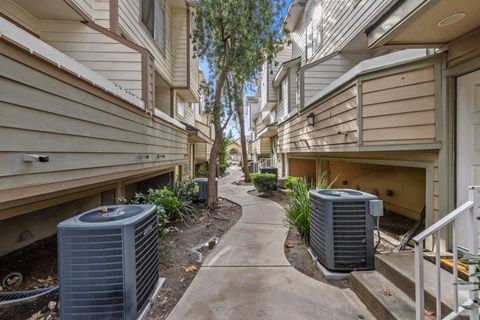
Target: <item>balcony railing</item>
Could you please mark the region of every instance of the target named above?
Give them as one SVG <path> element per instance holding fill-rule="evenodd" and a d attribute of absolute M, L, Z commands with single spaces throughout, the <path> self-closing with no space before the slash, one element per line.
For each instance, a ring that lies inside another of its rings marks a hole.
<path fill-rule="evenodd" d="M 458 223 L 460 218 L 466 217 L 468 221 L 467 240 L 468 238 L 468 252 L 472 254 L 478 254 L 478 223 L 477 218 L 479 215 L 478 204 L 478 197 L 480 194 L 480 186 L 470 186 L 468 192 L 468 201 L 428 228 L 417 236 L 413 238 L 415 245 L 415 288 L 416 320 L 421 320 L 425 319 L 425 307 L 424 288 L 425 284 L 424 273 L 424 259 L 423 252 L 425 240 L 433 237 L 435 246 L 436 283 L 435 302 L 435 315 L 437 320 L 455 319 L 464 313 L 468 313 L 470 319 L 478 320 L 479 316 L 478 307 L 473 304 L 478 298 L 478 285 L 470 285 L 470 291 L 469 298 L 465 301 L 459 301 L 458 274 Z M 453 281 L 452 286 L 454 307 L 452 312 L 444 317 L 442 317 L 441 264 L 440 256 L 441 250 L 441 230 L 451 228 L 452 232 L 453 272 Z M 476 266 L 469 266 L 469 275 L 476 273 Z M 469 282 L 473 283 L 478 281 L 477 277 L 469 276 Z"/>
<path fill-rule="evenodd" d="M 273 158 L 260 158 L 258 162 L 258 165 L 259 169 L 263 168 L 272 167 L 276 167 L 277 165 L 276 160 Z"/>
<path fill-rule="evenodd" d="M 123 89 L 113 82 L 105 78 L 101 75 L 61 52 L 48 44 L 25 31 L 6 20 L 0 17 L 0 37 L 23 48 L 32 54 L 37 56 L 76 76 L 109 93 L 140 108 L 145 109 L 142 99 L 129 91 Z"/>

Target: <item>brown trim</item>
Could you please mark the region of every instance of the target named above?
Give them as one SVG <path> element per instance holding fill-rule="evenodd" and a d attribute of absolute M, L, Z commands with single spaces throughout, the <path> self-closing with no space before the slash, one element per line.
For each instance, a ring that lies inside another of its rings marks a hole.
<path fill-rule="evenodd" d="M 82 22 L 85 24 L 89 27 L 119 42 L 124 45 L 125 45 L 134 50 L 136 50 L 140 52 L 138 53 L 148 53 L 148 50 L 145 48 L 115 33 L 110 30 L 104 28 L 91 21 L 86 21 L 88 22 Z"/>
<path fill-rule="evenodd" d="M 86 21 L 93 21 L 86 13 L 71 0 L 64 0 L 65 3 L 69 6 L 78 14 Z"/>
<path fill-rule="evenodd" d="M 10 208 L 1 211 L 0 217 L 0 221 L 36 211 L 71 201 L 79 199 L 108 190 L 115 189 L 115 184 L 109 184 L 104 186 L 77 192 L 75 192 L 55 198 L 36 202 L 20 206 Z"/>
<path fill-rule="evenodd" d="M 109 20 L 110 31 L 118 35 L 122 34 L 121 33 L 119 26 L 118 4 L 118 0 L 110 0 L 109 5 L 109 11 L 110 17 L 109 15 L 110 22 Z"/>
<path fill-rule="evenodd" d="M 137 51 L 141 54 L 142 76 L 142 99 L 145 105 L 145 111 L 153 113 L 154 106 L 151 105 L 150 100 L 148 95 L 149 73 L 149 62 L 150 54 L 147 49 L 128 40 L 113 32 L 98 25 L 93 22 L 84 22 L 87 26 L 127 46 L 132 49 Z"/>
<path fill-rule="evenodd" d="M 176 101 L 175 96 L 175 90 L 176 89 L 172 88 L 170 90 L 170 116 L 173 117 L 175 116 L 176 110 L 175 105 Z"/>
<path fill-rule="evenodd" d="M 12 210 L 21 206 L 26 206 L 36 202 L 43 201 L 68 195 L 73 193 L 77 193 L 84 190 L 101 187 L 105 185 L 111 185 L 126 179 L 132 179 L 136 177 L 145 176 L 153 173 L 169 171 L 175 166 L 185 163 L 185 160 L 179 160 L 174 162 L 155 167 L 127 171 L 78 179 L 50 183 L 31 186 L 26 186 L 3 190 L 0 190 L 0 198 L 2 201 L 0 204 L 0 220 L 4 219 L 4 215 L 7 210 Z"/>
<path fill-rule="evenodd" d="M 39 57 L 35 56 L 5 40 L 0 38 L 0 53 L 16 61 L 32 68 L 54 78 L 64 82 L 77 88 L 121 107 L 149 119 L 151 118 L 145 111 L 120 99 L 109 93 L 108 93 L 101 89 L 94 86 L 89 82 L 79 78 L 65 70 L 61 69 L 45 60 Z M 173 125 L 166 121 L 161 120 L 162 124 L 176 131 L 184 132 L 184 130 Z"/>
<path fill-rule="evenodd" d="M 18 27 L 29 33 L 34 36 L 38 38 L 40 38 L 40 36 L 38 34 L 31 30 L 27 28 L 21 24 L 14 20 L 10 17 L 1 12 L 0 13 L 0 17 L 1 17 L 12 23 Z"/>
<path fill-rule="evenodd" d="M 125 186 L 141 181 L 156 177 L 160 175 L 162 175 L 174 171 L 174 166 L 167 169 L 155 172 L 150 174 L 144 175 L 134 178 L 122 181 L 122 184 Z"/>

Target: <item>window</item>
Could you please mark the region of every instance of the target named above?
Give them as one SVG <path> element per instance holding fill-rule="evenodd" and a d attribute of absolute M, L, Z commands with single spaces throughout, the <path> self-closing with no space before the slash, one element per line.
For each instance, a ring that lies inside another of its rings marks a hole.
<path fill-rule="evenodd" d="M 185 103 L 181 98 L 177 97 L 177 114 L 183 117 L 185 116 Z"/>
<path fill-rule="evenodd" d="M 146 28 L 157 44 L 162 51 L 165 51 L 166 41 L 166 24 L 165 5 L 163 0 L 142 0 L 142 21 Z"/>
<path fill-rule="evenodd" d="M 306 57 L 307 59 L 311 58 L 314 53 L 318 50 L 322 43 L 322 8 L 319 2 L 313 12 L 309 22 L 306 27 Z"/>
<path fill-rule="evenodd" d="M 278 90 L 278 102 L 281 103 L 288 93 L 288 83 L 287 78 L 284 78 L 281 82 L 279 87 Z"/>
<path fill-rule="evenodd" d="M 283 79 L 278 89 L 278 98 L 279 102 L 282 101 L 284 93 L 283 90 Z"/>
<path fill-rule="evenodd" d="M 290 106 L 290 109 L 288 111 L 290 112 L 292 107 L 298 107 L 300 104 L 300 76 L 298 72 L 296 75 L 296 91 L 295 102 L 295 106 Z"/>

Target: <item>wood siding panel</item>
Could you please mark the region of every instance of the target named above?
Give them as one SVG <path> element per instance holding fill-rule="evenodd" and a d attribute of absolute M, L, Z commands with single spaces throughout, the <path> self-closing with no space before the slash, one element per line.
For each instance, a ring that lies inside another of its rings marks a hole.
<path fill-rule="evenodd" d="M 184 162 L 187 149 L 186 132 L 161 120 L 153 120 L 146 116 L 133 112 L 18 63 L 4 56 L 0 56 L 0 63 L 5 67 L 0 70 L 0 134 L 6 143 L 0 146 L 0 161 L 6 164 L 0 171 L 0 190 L 62 181 L 66 181 L 152 168 L 178 165 Z M 50 155 L 50 163 L 30 163 L 22 161 L 22 155 L 29 152 Z"/>
<path fill-rule="evenodd" d="M 279 126 L 278 133 L 280 148 L 283 152 L 289 151 L 291 152 L 297 149 L 333 145 L 347 145 L 356 144 L 358 140 L 358 128 L 356 106 L 356 99 L 357 91 L 355 85 L 348 88 L 314 108 L 292 119 L 283 125 Z M 308 126 L 306 117 L 311 112 L 315 113 L 315 126 Z"/>
<path fill-rule="evenodd" d="M 188 38 L 187 31 L 187 10 L 173 10 L 173 30 L 175 30 L 175 35 L 172 40 L 173 42 L 173 52 L 175 52 L 173 63 L 173 85 L 179 87 L 185 87 L 188 85 L 187 80 L 188 80 L 187 69 L 188 52 L 187 45 Z"/>
<path fill-rule="evenodd" d="M 339 54 L 319 63 L 315 63 L 310 67 L 306 66 L 307 69 L 302 73 L 304 88 L 303 87 L 304 101 L 304 105 L 307 106 L 313 102 L 313 98 L 322 90 L 358 63 L 370 56 L 367 54 Z"/>
<path fill-rule="evenodd" d="M 41 21 L 40 26 L 40 33 L 41 39 L 53 47 L 95 71 L 141 99 L 143 97 L 142 92 L 142 57 L 139 52 L 79 22 Z"/>
<path fill-rule="evenodd" d="M 400 73 L 362 82 L 363 94 L 363 140 L 365 145 L 428 143 L 435 143 L 435 85 L 433 71 L 433 67 L 429 67 Z"/>
<path fill-rule="evenodd" d="M 323 5 L 322 30 L 323 39 L 321 47 L 315 55 L 312 60 L 313 61 L 326 56 L 331 53 L 339 51 L 359 34 L 363 32 L 369 24 L 371 24 L 374 18 L 392 2 L 392 0 L 370 0 L 350 1 L 324 0 L 318 4 Z M 311 10 L 314 10 L 313 5 Z"/>
<path fill-rule="evenodd" d="M 39 19 L 38 19 L 26 10 L 12 1 L 10 0 L 0 0 L 0 13 L 1 13 L 17 23 L 35 34 L 39 34 Z"/>
<path fill-rule="evenodd" d="M 94 15 L 94 1 L 96 0 L 71 0 L 74 4 L 86 14 L 89 18 L 93 19 Z"/>
<path fill-rule="evenodd" d="M 153 39 L 142 24 L 140 17 L 140 0 L 118 0 L 119 22 L 119 26 L 126 38 L 139 45 L 147 49 L 153 55 L 155 62 L 155 67 L 163 79 L 172 85 L 173 80 L 173 58 L 172 33 L 172 10 L 168 3 L 166 5 L 166 45 L 165 52 L 161 52 Z"/>
<path fill-rule="evenodd" d="M 94 22 L 104 28 L 109 29 L 110 29 L 110 0 L 95 0 L 93 8 L 93 18 Z"/>

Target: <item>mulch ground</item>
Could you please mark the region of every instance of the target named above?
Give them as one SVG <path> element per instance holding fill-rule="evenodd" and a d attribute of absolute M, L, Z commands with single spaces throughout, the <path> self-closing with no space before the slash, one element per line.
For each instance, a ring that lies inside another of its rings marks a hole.
<path fill-rule="evenodd" d="M 161 276 L 167 279 L 161 291 L 160 295 L 146 319 L 155 320 L 166 319 L 193 280 L 201 264 L 198 260 L 198 255 L 191 250 L 194 248 L 200 246 L 215 237 L 220 237 L 241 218 L 241 207 L 226 200 L 221 200 L 218 208 L 207 217 L 204 213 L 195 225 L 189 227 L 181 226 L 180 231 L 173 234 L 161 242 L 160 246 Z M 204 259 L 208 254 L 208 250 L 201 251 Z"/>
<path fill-rule="evenodd" d="M 199 256 L 192 249 L 201 245 L 216 237 L 220 237 L 232 226 L 238 221 L 241 215 L 241 207 L 226 200 L 220 200 L 219 207 L 207 215 L 206 210 L 202 209 L 193 225 L 188 226 L 177 224 L 177 231 L 161 239 L 159 248 L 161 277 L 167 278 L 160 295 L 149 314 L 148 319 L 165 319 L 180 299 L 194 278 L 201 264 L 198 260 Z M 0 258 L 0 281 L 11 272 L 20 272 L 24 278 L 22 284 L 13 289 L 0 288 L 0 291 L 18 291 L 42 288 L 57 285 L 57 247 L 56 236 L 37 242 L 25 248 L 4 256 Z M 58 319 L 58 296 L 51 296 L 37 299 L 33 301 L 0 308 L 0 319 L 17 320 L 53 320 Z M 208 255 L 210 248 L 205 247 L 199 250 L 204 258 Z"/>

